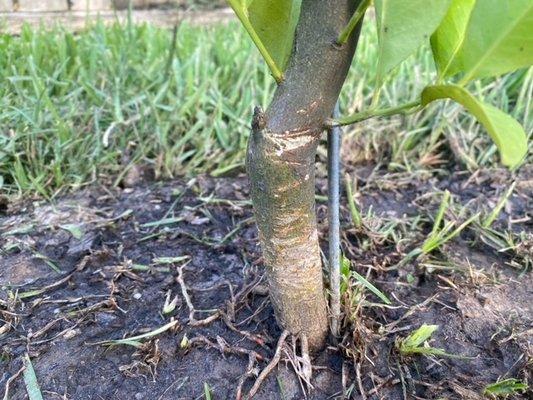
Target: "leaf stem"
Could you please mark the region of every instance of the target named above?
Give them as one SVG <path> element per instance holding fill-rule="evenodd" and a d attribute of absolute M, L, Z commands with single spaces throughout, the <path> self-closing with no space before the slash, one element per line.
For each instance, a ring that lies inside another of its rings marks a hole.
<path fill-rule="evenodd" d="M 367 9 L 371 3 L 371 0 L 362 0 L 355 11 L 349 22 L 339 35 L 336 41 L 337 45 L 342 45 L 346 44 L 351 34 L 357 25 L 363 17 Z"/>
<path fill-rule="evenodd" d="M 280 68 L 279 68 L 256 32 L 244 10 L 239 6 L 238 1 L 232 0 L 228 0 L 232 9 L 233 9 L 238 18 L 249 35 L 267 64 L 276 82 L 279 84 L 284 80 L 283 74 Z"/>
<path fill-rule="evenodd" d="M 350 115 L 346 117 L 330 120 L 326 122 L 326 126 L 342 126 L 349 125 L 360 122 L 364 120 L 369 119 L 375 117 L 380 117 L 389 116 L 397 114 L 403 114 L 407 113 L 420 106 L 420 101 L 416 100 L 399 106 L 389 108 L 381 109 L 371 109 Z"/>

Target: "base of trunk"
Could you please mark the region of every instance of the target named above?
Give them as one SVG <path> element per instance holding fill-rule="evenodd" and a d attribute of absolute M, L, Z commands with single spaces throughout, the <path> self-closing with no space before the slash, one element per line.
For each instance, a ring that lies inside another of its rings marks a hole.
<path fill-rule="evenodd" d="M 279 324 L 294 335 L 306 335 L 310 349 L 315 350 L 322 348 L 328 333 L 328 323 L 315 211 L 315 185 L 314 162 L 318 139 L 317 133 L 293 133 L 289 136 L 285 135 L 278 135 L 255 128 L 248 145 L 247 167 L 251 185 L 251 192 L 261 245 L 266 266 L 271 298 Z"/>

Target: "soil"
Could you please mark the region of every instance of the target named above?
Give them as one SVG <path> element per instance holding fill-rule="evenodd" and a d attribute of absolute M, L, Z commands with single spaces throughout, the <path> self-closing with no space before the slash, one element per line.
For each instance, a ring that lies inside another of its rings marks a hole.
<path fill-rule="evenodd" d="M 213 399 L 234 399 L 241 380 L 245 394 L 273 355 L 280 332 L 273 316 L 264 281 L 262 262 L 245 178 L 240 176 L 214 179 L 202 176 L 188 181 L 146 182 L 131 188 L 94 187 L 53 201 L 10 203 L 0 211 L 0 352 L 0 390 L 9 388 L 9 399 L 28 399 L 22 375 L 10 380 L 22 368 L 25 355 L 29 356 L 45 399 L 204 399 L 206 387 Z M 522 240 L 516 249 L 498 252 L 477 236 L 475 229 L 468 229 L 431 255 L 401 263 L 403 257 L 427 238 L 444 189 L 451 190 L 456 205 L 469 213 L 492 210 L 513 179 L 505 170 L 478 171 L 474 176 L 461 172 L 440 176 L 433 174 L 392 174 L 366 165 L 350 172 L 359 178 L 357 200 L 364 216 L 364 228 L 354 229 L 343 197 L 343 247 L 353 266 L 393 301 L 388 307 L 367 290 L 362 298 L 346 296 L 353 319 L 346 318 L 343 339 L 336 345 L 332 339 L 324 352 L 313 356 L 312 389 L 307 389 L 293 369 L 297 354 L 289 338 L 283 347 L 281 361 L 266 379 L 254 399 L 328 399 L 332 398 L 379 399 L 479 399 L 486 384 L 510 377 L 531 381 L 533 324 L 531 260 L 533 256 L 533 169 L 523 167 L 516 189 L 493 227 L 507 230 Z M 399 354 L 394 343 L 424 323 L 439 325 L 429 344 L 459 357 L 407 356 Z M 175 320 L 174 327 L 142 341 L 140 348 L 125 344 L 108 345 L 105 341 L 130 337 L 158 329 Z M 178 278 L 181 269 L 186 290 L 196 311 L 195 321 L 214 315 L 212 322 L 191 324 L 190 312 Z M 322 201 L 317 208 L 322 239 L 326 236 L 325 205 Z M 173 311 L 162 313 L 167 294 L 178 303 Z M 323 195 L 326 183 L 321 177 L 317 189 Z M 531 392 L 509 397 L 521 399 L 532 398 Z"/>
<path fill-rule="evenodd" d="M 184 22 L 194 26 L 200 26 L 227 23 L 235 19 L 233 12 L 227 8 L 218 8 L 220 9 L 195 11 L 196 10 L 165 9 L 133 10 L 130 15 L 127 11 L 90 11 L 46 12 L 30 12 L 0 13 L 0 33 L 19 35 L 24 25 L 28 24 L 36 28 L 62 26 L 70 31 L 77 32 L 83 31 L 90 24 L 99 21 L 109 25 L 119 22 L 125 24 L 129 17 L 135 24 L 148 23 L 162 27 L 171 28 Z"/>

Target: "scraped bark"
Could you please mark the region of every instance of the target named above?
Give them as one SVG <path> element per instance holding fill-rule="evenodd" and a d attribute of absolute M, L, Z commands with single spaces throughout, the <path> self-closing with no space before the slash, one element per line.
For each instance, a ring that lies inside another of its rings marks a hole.
<path fill-rule="evenodd" d="M 328 332 L 328 322 L 315 210 L 315 178 L 314 165 L 317 147 L 326 119 L 330 116 L 349 69 L 356 45 L 359 29 L 353 35 L 348 43 L 341 47 L 335 45 L 337 35 L 348 22 L 358 4 L 352 0 L 303 0 L 294 46 L 284 81 L 278 86 L 271 104 L 265 112 L 256 108 L 247 155 L 247 167 L 251 185 L 251 192 L 269 283 L 271 299 L 280 325 L 295 335 L 305 335 L 312 350 L 320 349 L 323 345 Z"/>

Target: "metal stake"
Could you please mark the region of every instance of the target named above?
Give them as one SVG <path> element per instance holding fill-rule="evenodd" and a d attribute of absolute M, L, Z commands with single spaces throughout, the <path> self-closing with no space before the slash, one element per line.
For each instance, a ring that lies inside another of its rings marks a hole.
<path fill-rule="evenodd" d="M 340 312 L 340 223 L 339 215 L 340 205 L 339 196 L 340 198 L 340 158 L 341 136 L 342 131 L 340 127 L 333 127 L 328 130 L 327 136 L 328 176 L 328 224 L 329 258 L 331 301 L 330 305 L 332 314 L 331 327 L 332 334 L 337 337 L 339 334 Z M 339 104 L 337 101 L 333 114 L 334 119 L 339 116 Z"/>

